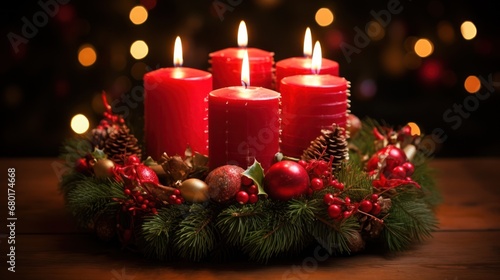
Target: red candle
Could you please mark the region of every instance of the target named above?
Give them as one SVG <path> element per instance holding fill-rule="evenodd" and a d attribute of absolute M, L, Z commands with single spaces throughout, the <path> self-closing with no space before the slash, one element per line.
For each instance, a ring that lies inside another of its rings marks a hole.
<path fill-rule="evenodd" d="M 235 86 L 218 89 L 211 92 L 208 99 L 209 113 L 209 165 L 210 169 L 227 164 L 238 165 L 245 169 L 254 163 L 254 159 L 261 163 L 262 167 L 266 170 L 272 163 L 275 155 L 279 150 L 279 93 L 275 91 L 261 87 L 249 86 L 248 70 L 243 70 L 241 76 L 246 86 Z M 248 58 L 244 58 L 243 69 L 248 65 Z"/>
<path fill-rule="evenodd" d="M 349 82 L 344 78 L 327 74 L 312 74 L 310 75 L 298 75 L 286 77 L 281 80 L 282 128 L 280 150 L 284 155 L 294 157 L 300 157 L 305 149 L 310 145 L 311 141 L 321 134 L 321 129 L 331 129 L 333 123 L 345 128 L 347 123 L 347 117 L 349 105 Z M 321 61 L 320 53 L 318 57 L 313 57 L 313 66 L 318 65 L 314 67 L 314 71 L 320 68 L 317 61 Z M 316 43 L 315 54 L 320 52 L 319 43 Z"/>
<path fill-rule="evenodd" d="M 183 155 L 188 145 L 195 153 L 208 154 L 208 112 L 207 97 L 212 88 L 212 75 L 208 72 L 192 68 L 182 67 L 182 49 L 180 40 L 177 36 L 174 53 L 174 63 L 177 67 L 164 68 L 149 72 L 144 76 L 145 98 L 144 108 L 145 120 L 145 137 L 147 154 L 157 160 L 165 152 L 169 155 Z"/>
<path fill-rule="evenodd" d="M 237 86 L 241 85 L 241 71 L 243 56 L 246 50 L 248 52 L 250 67 L 250 76 L 253 86 L 264 87 L 270 89 L 274 89 L 273 71 L 274 57 L 274 53 L 255 48 L 247 48 L 248 38 L 245 22 L 241 20 L 238 32 L 238 42 L 239 48 L 228 48 L 214 52 L 209 54 L 211 66 L 211 70 L 213 77 L 213 89 L 217 89 L 230 86 Z"/>
<path fill-rule="evenodd" d="M 294 57 L 281 60 L 276 63 L 276 90 L 280 92 L 280 86 L 281 80 L 285 77 L 296 75 L 308 74 L 312 74 L 311 69 L 311 54 L 312 46 L 310 29 L 308 27 L 305 32 L 304 43 L 304 57 Z M 320 71 L 323 74 L 330 74 L 335 76 L 339 76 L 339 64 L 335 61 L 323 58 L 322 59 Z"/>

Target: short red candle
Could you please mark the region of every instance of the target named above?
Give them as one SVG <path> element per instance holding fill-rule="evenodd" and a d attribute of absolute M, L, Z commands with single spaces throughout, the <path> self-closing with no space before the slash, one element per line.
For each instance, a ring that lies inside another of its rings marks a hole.
<path fill-rule="evenodd" d="M 208 72 L 196 69 L 184 67 L 163 68 L 144 74 L 145 97 L 144 104 L 146 153 L 154 159 L 158 159 L 164 152 L 170 155 L 178 155 L 183 156 L 188 145 L 195 153 L 208 154 L 208 108 L 207 97 L 212 88 L 212 75 Z"/>
<path fill-rule="evenodd" d="M 286 77 L 281 80 L 281 85 L 282 121 L 281 125 L 282 129 L 280 150 L 284 155 L 294 157 L 300 158 L 303 152 L 310 144 L 310 142 L 320 135 L 322 129 L 331 129 L 334 123 L 342 127 L 346 127 L 349 104 L 348 98 L 349 92 L 349 84 L 347 80 L 341 77 L 326 74 L 324 75 L 298 75 Z"/>
<path fill-rule="evenodd" d="M 280 92 L 280 86 L 281 80 L 285 77 L 296 75 L 302 75 L 313 74 L 311 69 L 312 63 L 312 59 L 309 57 L 294 57 L 285 59 L 276 62 L 276 90 Z M 321 67 L 319 72 L 322 74 L 328 74 L 336 76 L 339 76 L 339 64 L 335 61 L 323 58 L 322 61 Z"/>
<path fill-rule="evenodd" d="M 262 87 L 270 89 L 274 89 L 274 78 L 273 74 L 274 58 L 274 53 L 255 48 L 247 48 L 248 37 L 245 24 L 242 20 L 238 32 L 238 42 L 239 48 L 228 48 L 214 52 L 209 54 L 209 61 L 211 65 L 211 72 L 213 76 L 213 89 L 217 89 L 225 87 L 241 85 L 241 70 L 244 51 L 248 51 L 250 70 L 250 77 L 253 86 Z"/>
<path fill-rule="evenodd" d="M 240 166 L 245 169 L 253 163 L 255 158 L 265 170 L 272 164 L 275 154 L 279 151 L 279 93 L 262 87 L 248 87 L 236 86 L 213 90 L 208 97 L 209 115 L 209 165 L 210 169 L 227 164 L 232 164 Z"/>
<path fill-rule="evenodd" d="M 319 73 L 326 74 L 330 74 L 335 76 L 339 76 L 339 64 L 335 61 L 323 58 L 321 60 L 321 67 L 316 67 L 316 72 L 313 72 L 312 67 L 312 60 L 311 56 L 312 52 L 312 37 L 311 33 L 310 28 L 307 28 L 305 34 L 304 38 L 303 53 L 304 57 L 294 57 L 281 60 L 276 63 L 276 90 L 279 91 L 280 89 L 281 80 L 285 77 L 296 75 L 303 75 Z M 319 68 L 319 72 L 317 71 Z"/>

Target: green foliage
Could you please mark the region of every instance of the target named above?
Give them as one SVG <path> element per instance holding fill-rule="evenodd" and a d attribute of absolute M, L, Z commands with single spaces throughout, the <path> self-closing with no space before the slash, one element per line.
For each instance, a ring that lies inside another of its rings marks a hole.
<path fill-rule="evenodd" d="M 207 256 L 214 247 L 217 242 L 217 234 L 214 221 L 216 215 L 215 210 L 211 207 L 206 207 L 201 204 L 192 204 L 186 217 L 179 223 L 179 227 L 175 233 L 176 237 L 174 243 L 175 248 L 181 257 L 189 260 L 198 261 Z"/>
<path fill-rule="evenodd" d="M 123 191 L 121 184 L 111 179 L 100 179 L 88 178 L 84 180 L 73 180 L 62 188 L 66 193 L 66 203 L 69 210 L 73 216 L 78 218 L 77 221 L 79 226 L 86 227 L 91 224 L 100 213 L 107 212 L 115 213 L 118 205 L 113 199 L 116 198 L 124 198 Z"/>
<path fill-rule="evenodd" d="M 251 260 L 265 263 L 276 257 L 298 255 L 310 246 L 319 244 L 332 255 L 349 254 L 351 251 L 349 242 L 363 233 L 365 214 L 355 213 L 348 218 L 336 220 L 330 218 L 327 211 L 328 207 L 323 201 L 324 193 L 334 193 L 342 198 L 349 196 L 354 204 L 370 196 L 373 192 L 372 181 L 363 170 L 365 156 L 375 153 L 373 127 L 381 128 L 380 123 L 367 118 L 363 123 L 363 128 L 355 138 L 350 139 L 350 143 L 357 148 L 350 150 L 350 159 L 333 175 L 346 186 L 342 192 L 331 187 L 313 193 L 310 197 L 301 197 L 284 202 L 267 199 L 260 185 L 260 198 L 257 203 L 242 205 L 236 203 L 222 205 L 214 202 L 196 203 L 187 203 L 180 205 L 168 205 L 158 209 L 158 214 L 137 217 L 127 216 L 134 219 L 136 236 L 135 245 L 149 258 L 163 260 L 179 258 L 194 261 L 199 261 L 220 256 L 230 258 L 243 253 Z M 416 243 L 429 238 L 438 225 L 433 209 L 441 200 L 434 178 L 433 170 L 428 166 L 428 158 L 415 163 L 415 171 L 412 178 L 421 185 L 423 189 L 418 189 L 412 186 L 402 186 L 384 193 L 383 197 L 391 202 L 388 212 L 378 217 L 383 220 L 382 234 L 377 238 L 364 240 L 371 242 L 378 242 L 392 251 L 401 251 Z M 124 196 L 122 183 L 109 179 L 97 179 L 92 176 L 72 171 L 64 175 L 59 189 L 64 196 L 69 210 L 81 226 L 88 227 L 98 216 L 109 215 L 110 220 L 117 217 L 117 211 L 122 211 L 121 206 L 117 201 L 128 199 Z M 62 155 L 69 167 L 73 167 L 75 160 L 92 152 L 89 140 L 78 138 L 65 143 Z M 244 173 L 259 185 L 265 173 L 257 162 Z"/>

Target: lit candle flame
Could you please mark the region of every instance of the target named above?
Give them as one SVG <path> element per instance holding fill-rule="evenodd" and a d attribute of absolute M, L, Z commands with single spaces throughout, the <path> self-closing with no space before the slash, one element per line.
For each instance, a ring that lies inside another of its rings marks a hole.
<path fill-rule="evenodd" d="M 248 43 L 248 37 L 246 25 L 244 21 L 241 21 L 238 30 L 238 39 L 237 37 L 239 47 L 243 48 L 247 47 Z"/>
<path fill-rule="evenodd" d="M 303 53 L 304 56 L 307 57 L 311 57 L 312 51 L 312 39 L 311 32 L 309 27 L 307 27 L 304 38 Z"/>
<path fill-rule="evenodd" d="M 322 60 L 322 56 L 321 47 L 319 41 L 316 41 L 313 52 L 312 57 L 311 67 L 312 73 L 317 74 L 319 74 L 321 68 Z"/>
<path fill-rule="evenodd" d="M 246 50 L 245 49 L 242 63 L 241 76 L 241 80 L 242 84 L 246 89 L 250 84 L 250 79 L 249 62 L 248 51 Z"/>
<path fill-rule="evenodd" d="M 178 67 L 182 66 L 183 62 L 182 44 L 179 36 L 177 36 L 175 41 L 174 48 L 174 53 L 173 62 L 174 66 Z"/>

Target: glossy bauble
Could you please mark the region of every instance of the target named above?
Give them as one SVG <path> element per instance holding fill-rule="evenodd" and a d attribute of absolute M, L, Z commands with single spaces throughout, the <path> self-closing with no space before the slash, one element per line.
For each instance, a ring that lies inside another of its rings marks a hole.
<path fill-rule="evenodd" d="M 349 136 L 352 138 L 356 136 L 358 134 L 362 127 L 362 123 L 358 117 L 352 114 L 348 114 L 348 116 L 347 123 L 349 124 L 347 127 L 348 133 L 349 131 Z"/>
<path fill-rule="evenodd" d="M 113 176 L 114 174 L 115 163 L 111 160 L 107 159 L 100 159 L 92 166 L 95 176 L 98 178 L 109 178 Z"/>
<path fill-rule="evenodd" d="M 274 164 L 269 168 L 264 177 L 264 187 L 269 197 L 273 199 L 286 201 L 300 196 L 306 193 L 310 181 L 308 173 L 303 166 L 296 162 L 287 160 L 283 160 Z"/>
<path fill-rule="evenodd" d="M 139 180 L 144 183 L 148 183 L 159 184 L 159 179 L 157 175 L 154 170 L 147 166 L 140 164 L 135 166 L 134 166 Z"/>
<path fill-rule="evenodd" d="M 208 185 L 203 181 L 199 179 L 195 178 L 191 178 L 183 181 L 179 187 L 180 194 L 184 199 L 185 201 L 190 202 L 201 203 L 209 200 Z"/>
<path fill-rule="evenodd" d="M 385 173 L 389 173 L 397 166 L 401 165 L 407 161 L 407 158 L 403 150 L 392 145 L 388 145 L 375 153 L 372 156 L 368 161 L 366 165 L 366 168 L 368 172 L 378 169 L 381 158 L 382 160 L 385 156 L 385 166 L 383 172 Z M 389 174 L 384 174 L 387 175 Z"/>
<path fill-rule="evenodd" d="M 211 199 L 217 202 L 222 203 L 230 201 L 236 194 L 240 190 L 242 182 L 242 174 L 245 170 L 239 166 L 233 165 L 225 165 L 216 168 L 209 173 L 204 181 L 208 184 L 209 190 L 209 195 Z"/>

